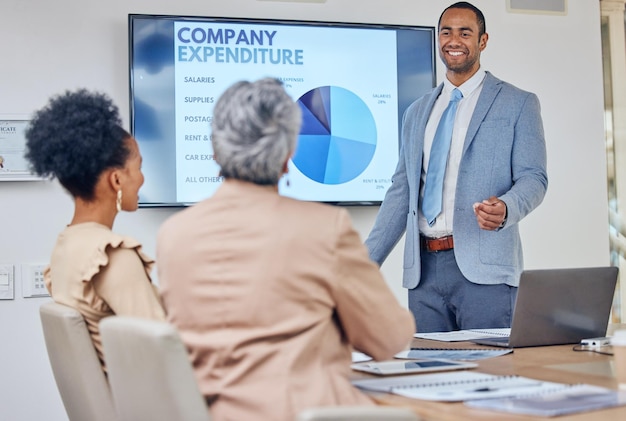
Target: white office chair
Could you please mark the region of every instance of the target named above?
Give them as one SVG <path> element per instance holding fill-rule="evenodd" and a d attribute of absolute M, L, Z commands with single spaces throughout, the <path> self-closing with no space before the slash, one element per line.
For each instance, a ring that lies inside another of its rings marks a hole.
<path fill-rule="evenodd" d="M 40 316 L 42 324 L 45 343 L 55 380 L 68 416 L 71 421 L 109 421 L 117 419 L 108 384 L 84 320 L 82 316 L 76 309 L 50 301 L 40 306 Z"/>
<path fill-rule="evenodd" d="M 301 411 L 298 415 L 296 421 L 418 421 L 421 419 L 413 412 L 407 408 L 383 406 L 375 406 L 371 407 L 365 406 L 339 406 L 335 407 L 327 407 L 311 408 Z"/>
<path fill-rule="evenodd" d="M 189 359 L 187 351 L 174 327 L 168 323 L 130 317 L 114 316 L 103 319 L 100 324 L 100 329 L 110 385 L 116 410 L 121 421 L 136 421 L 140 420 L 161 421 L 210 421 L 208 408 L 199 390 Z"/>

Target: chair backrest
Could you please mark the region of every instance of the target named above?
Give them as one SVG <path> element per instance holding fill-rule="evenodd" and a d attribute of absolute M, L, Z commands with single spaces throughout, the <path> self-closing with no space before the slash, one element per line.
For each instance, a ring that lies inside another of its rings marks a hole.
<path fill-rule="evenodd" d="M 149 420 L 154 421 L 210 421 L 208 408 L 199 390 L 187 352 L 176 329 L 169 323 L 123 316 L 114 316 L 103 319 L 100 324 L 100 330 L 111 389 L 118 416 L 121 421 Z"/>
<path fill-rule="evenodd" d="M 68 416 L 71 421 L 109 421 L 117 418 L 107 381 L 82 315 L 74 308 L 51 301 L 40 305 L 40 315 L 47 352 L 56 383 Z"/>
<path fill-rule="evenodd" d="M 414 412 L 407 408 L 384 406 L 339 406 L 335 407 L 327 407 L 311 408 L 301 411 L 298 415 L 296 421 L 398 421 L 418 421 L 421 419 Z"/>

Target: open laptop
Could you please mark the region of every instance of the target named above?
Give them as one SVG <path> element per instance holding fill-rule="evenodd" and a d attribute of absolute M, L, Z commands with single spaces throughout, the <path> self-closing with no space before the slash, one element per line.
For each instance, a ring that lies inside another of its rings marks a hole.
<path fill-rule="evenodd" d="M 581 339 L 605 336 L 614 295 L 618 272 L 617 267 L 593 267 L 587 268 L 529 270 L 522 272 L 512 320 L 510 336 L 474 339 L 472 343 L 512 348 L 579 343 Z"/>

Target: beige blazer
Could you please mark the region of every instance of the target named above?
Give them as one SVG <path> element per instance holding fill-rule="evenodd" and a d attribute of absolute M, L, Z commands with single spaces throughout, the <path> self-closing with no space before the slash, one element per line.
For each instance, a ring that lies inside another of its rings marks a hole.
<path fill-rule="evenodd" d="M 386 284 L 376 264 L 372 262 L 345 209 L 281 197 L 274 188 L 227 179 L 213 197 L 170 217 L 159 230 L 157 245 L 157 266 L 161 293 L 169 320 L 180 330 L 182 338 L 188 348 L 201 390 L 211 405 L 210 411 L 215 420 L 292 420 L 304 408 L 323 405 L 373 405 L 372 401 L 349 383 L 352 347 L 377 359 L 387 359 L 408 346 L 415 329 L 413 316 L 399 304 Z"/>

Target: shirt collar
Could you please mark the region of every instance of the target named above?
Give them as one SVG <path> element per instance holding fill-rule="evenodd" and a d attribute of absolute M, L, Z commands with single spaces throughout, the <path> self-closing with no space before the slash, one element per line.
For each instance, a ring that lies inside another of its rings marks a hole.
<path fill-rule="evenodd" d="M 481 66 L 475 74 L 469 79 L 461 85 L 457 87 L 452 84 L 447 78 L 444 78 L 444 85 L 443 89 L 449 93 L 454 89 L 457 88 L 462 92 L 464 98 L 468 96 L 481 85 L 486 75 L 486 71 Z"/>

